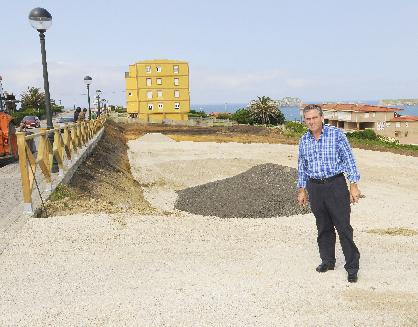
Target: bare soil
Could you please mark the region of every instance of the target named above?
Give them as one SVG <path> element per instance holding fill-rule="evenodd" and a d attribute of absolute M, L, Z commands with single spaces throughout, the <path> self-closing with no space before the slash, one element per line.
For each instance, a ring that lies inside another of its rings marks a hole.
<path fill-rule="evenodd" d="M 132 177 L 129 161 L 127 155 L 127 141 L 124 135 L 124 130 L 123 126 L 108 120 L 102 139 L 93 151 L 82 164 L 76 172 L 68 185 L 59 189 L 59 196 L 52 195 L 46 206 L 48 216 L 67 215 L 77 213 L 91 213 L 102 212 L 111 213 L 126 212 L 146 214 L 151 214 L 153 210 L 149 204 L 144 198 L 142 189 L 136 180 Z M 45 216 L 45 211 L 40 214 Z"/>
<path fill-rule="evenodd" d="M 128 124 L 124 126 L 125 131 L 125 135 L 128 140 L 133 140 L 146 133 L 162 133 L 172 138 L 177 141 L 214 142 L 265 143 L 298 144 L 299 138 L 285 135 L 277 128 L 269 128 L 261 126 L 243 125 L 239 125 L 223 127 L 190 127 L 180 126 L 152 125 Z"/>

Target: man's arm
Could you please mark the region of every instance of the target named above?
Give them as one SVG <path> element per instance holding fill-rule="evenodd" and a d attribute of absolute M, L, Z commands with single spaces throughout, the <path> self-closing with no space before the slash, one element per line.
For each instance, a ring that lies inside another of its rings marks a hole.
<path fill-rule="evenodd" d="M 340 131 L 339 142 L 339 149 L 341 158 L 344 164 L 344 170 L 347 174 L 347 177 L 350 183 L 350 199 L 351 203 L 357 203 L 360 197 L 360 191 L 358 187 L 357 183 L 360 179 L 360 175 L 358 171 L 354 157 L 350 145 L 346 136 Z"/>
<path fill-rule="evenodd" d="M 308 202 L 308 198 L 306 190 L 306 184 L 307 180 L 306 169 L 304 164 L 302 144 L 302 140 L 300 140 L 299 145 L 298 166 L 298 184 L 297 182 L 298 189 L 298 193 L 297 198 L 299 205 L 306 205 Z"/>

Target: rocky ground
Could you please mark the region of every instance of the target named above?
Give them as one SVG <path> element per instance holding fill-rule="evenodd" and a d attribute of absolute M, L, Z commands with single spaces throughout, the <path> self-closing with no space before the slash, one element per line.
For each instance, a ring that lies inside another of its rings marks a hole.
<path fill-rule="evenodd" d="M 213 182 L 188 188 L 178 191 L 178 196 L 174 208 L 196 214 L 207 216 L 215 216 L 223 218 L 239 217 L 252 218 L 258 218 L 284 216 L 288 216 L 307 213 L 310 211 L 307 207 L 300 207 L 296 201 L 297 191 L 296 183 L 297 181 L 297 170 L 289 167 L 269 163 L 255 166 L 236 176 Z"/>

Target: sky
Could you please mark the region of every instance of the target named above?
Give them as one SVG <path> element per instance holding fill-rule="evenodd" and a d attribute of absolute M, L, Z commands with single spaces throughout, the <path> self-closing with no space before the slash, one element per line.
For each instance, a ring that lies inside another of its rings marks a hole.
<path fill-rule="evenodd" d="M 51 98 L 61 102 L 66 107 L 87 106 L 87 92 L 82 78 L 87 75 L 93 78 L 92 90 L 101 89 L 103 97 L 113 104 L 126 106 L 124 72 L 128 70 L 128 65 L 144 59 L 172 59 L 188 61 L 190 70 L 190 95 L 192 104 L 246 103 L 258 96 L 268 96 L 276 100 L 286 96 L 298 97 L 305 101 L 347 101 L 376 100 L 383 98 L 418 98 L 418 1 L 414 0 L 339 0 L 259 0 L 255 1 L 217 0 L 205 1 L 193 0 L 159 1 L 124 0 L 114 1 L 82 0 L 62 1 L 0 0 L 0 74 L 3 78 L 3 90 L 19 95 L 30 86 L 43 88 L 41 57 L 38 33 L 29 25 L 28 14 L 32 8 L 41 7 L 47 9 L 53 17 L 52 27 L 46 32 L 46 47 Z"/>

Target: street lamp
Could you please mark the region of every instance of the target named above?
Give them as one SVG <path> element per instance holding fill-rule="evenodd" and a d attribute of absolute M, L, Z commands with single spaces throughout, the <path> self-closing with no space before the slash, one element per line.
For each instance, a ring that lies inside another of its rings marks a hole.
<path fill-rule="evenodd" d="M 105 113 L 108 112 L 106 111 L 107 109 L 106 105 L 107 101 L 107 100 L 103 98 L 101 100 L 102 109 L 104 110 L 101 110 Z"/>
<path fill-rule="evenodd" d="M 32 27 L 39 32 L 40 41 L 41 45 L 41 50 L 43 70 L 44 87 L 45 95 L 45 107 L 47 122 L 47 129 L 49 130 L 53 129 L 52 117 L 50 107 L 50 97 L 48 76 L 46 56 L 45 43 L 45 33 L 48 28 L 52 25 L 52 16 L 46 9 L 37 7 L 31 10 L 28 17 Z M 52 172 L 58 172 L 58 166 L 55 158 L 53 161 Z M 48 133 L 48 137 L 52 146 L 54 137 L 53 133 Z"/>
<path fill-rule="evenodd" d="M 3 100 L 3 95 L 2 80 L 2 76 L 0 76 L 0 111 L 2 112 L 4 111 Z"/>
<path fill-rule="evenodd" d="M 85 76 L 84 79 L 84 81 L 87 87 L 88 103 L 89 120 L 91 120 L 91 113 L 90 96 L 89 91 L 90 85 L 92 82 L 92 78 L 89 76 Z"/>
<path fill-rule="evenodd" d="M 100 90 L 96 90 L 97 106 L 98 111 L 97 114 L 98 118 L 100 115 L 100 95 L 102 91 Z"/>

